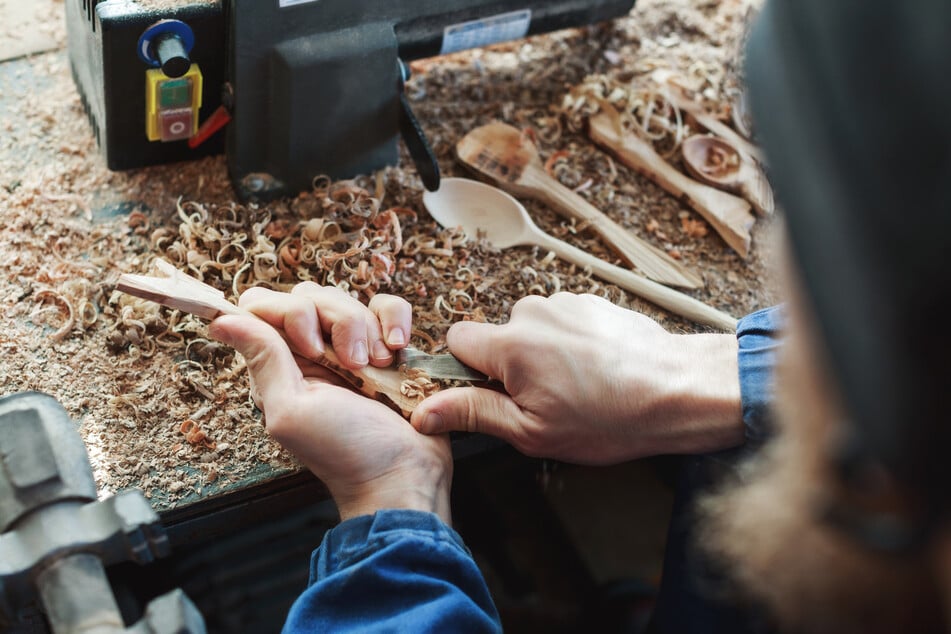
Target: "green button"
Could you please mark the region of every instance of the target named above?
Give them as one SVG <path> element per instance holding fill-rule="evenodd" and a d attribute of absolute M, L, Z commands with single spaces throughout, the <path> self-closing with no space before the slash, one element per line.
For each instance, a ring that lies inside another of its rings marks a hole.
<path fill-rule="evenodd" d="M 159 105 L 161 109 L 182 107 L 191 105 L 192 97 L 192 83 L 190 78 L 182 78 L 162 82 L 159 89 Z"/>

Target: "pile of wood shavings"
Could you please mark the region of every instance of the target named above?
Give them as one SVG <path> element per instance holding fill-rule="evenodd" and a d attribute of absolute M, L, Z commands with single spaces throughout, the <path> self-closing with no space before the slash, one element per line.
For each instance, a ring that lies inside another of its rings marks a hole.
<path fill-rule="evenodd" d="M 31 82 L 10 85 L 14 100 L 0 104 L 0 123 L 7 133 L 0 142 L 0 249 L 3 328 L 0 335 L 4 392 L 37 389 L 53 393 L 80 424 L 102 493 L 140 486 L 161 510 L 256 479 L 297 468 L 295 461 L 269 440 L 250 401 L 244 364 L 232 351 L 209 340 L 202 321 L 112 292 L 121 272 L 147 273 L 152 258 L 162 256 L 231 296 L 254 283 L 285 290 L 301 279 L 336 284 L 365 301 L 374 292 L 398 293 L 414 304 L 414 344 L 429 351 L 444 350 L 447 327 L 459 319 L 505 322 L 516 300 L 530 293 L 546 295 L 559 291 L 592 292 L 650 315 L 675 332 L 703 331 L 535 248 L 499 251 L 479 238 L 437 226 L 421 205 L 422 186 L 411 166 L 344 183 L 317 182 L 313 191 L 261 207 L 237 203 L 221 157 L 121 173 L 108 172 L 98 155 L 69 74 L 64 52 L 36 57 L 28 63 Z M 454 163 L 453 146 L 468 130 L 497 118 L 532 131 L 555 176 L 620 223 L 703 273 L 707 286 L 693 295 L 737 315 L 774 303 L 765 223 L 756 224 L 752 257 L 743 263 L 711 231 L 703 236 L 701 220 L 653 184 L 616 163 L 570 126 L 561 109 L 565 95 L 593 74 L 623 83 L 662 66 L 702 79 L 698 87 L 711 104 L 728 104 L 733 97 L 736 51 L 751 9 L 740 1 L 690 3 L 674 0 L 640 2 L 629 17 L 603 26 L 563 32 L 417 63 L 408 90 L 414 109 L 437 153 L 444 175 L 470 176 Z M 540 227 L 608 261 L 620 262 L 593 234 L 532 201 L 524 201 Z M 237 241 L 237 223 L 252 231 Z"/>

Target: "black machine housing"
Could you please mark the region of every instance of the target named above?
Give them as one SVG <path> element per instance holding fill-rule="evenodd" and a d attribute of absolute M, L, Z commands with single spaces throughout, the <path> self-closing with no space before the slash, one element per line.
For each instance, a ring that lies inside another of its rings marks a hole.
<path fill-rule="evenodd" d="M 119 170 L 190 159 L 226 150 L 230 175 L 240 195 L 270 197 L 308 189 L 317 174 L 341 179 L 397 163 L 399 130 L 407 134 L 408 103 L 401 96 L 403 62 L 535 34 L 607 20 L 630 12 L 633 0 L 207 0 L 65 0 L 72 71 L 109 169 Z M 194 46 L 188 55 L 203 73 L 202 101 L 198 119 L 203 122 L 224 103 L 233 117 L 224 134 L 217 133 L 193 150 L 185 140 L 149 141 L 146 134 L 145 64 L 137 54 L 141 34 L 161 20 L 180 20 L 194 32 Z M 411 139 L 406 139 L 415 160 L 420 164 Z"/>

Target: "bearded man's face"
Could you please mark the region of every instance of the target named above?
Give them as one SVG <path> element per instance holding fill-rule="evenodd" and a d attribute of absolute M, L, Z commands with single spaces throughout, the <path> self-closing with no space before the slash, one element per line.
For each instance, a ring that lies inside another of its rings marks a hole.
<path fill-rule="evenodd" d="M 934 575 L 936 568 L 927 548 L 918 555 L 901 557 L 873 553 L 851 540 L 845 532 L 822 521 L 822 504 L 835 503 L 835 492 L 839 487 L 830 459 L 831 451 L 842 432 L 841 421 L 847 420 L 836 393 L 834 380 L 828 375 L 805 297 L 791 283 L 785 284 L 790 290 L 788 328 L 776 380 L 778 435 L 759 456 L 740 470 L 740 479 L 702 502 L 701 546 L 724 564 L 729 575 L 737 582 L 737 590 L 760 599 L 785 630 L 810 633 L 881 632 L 885 633 L 945 631 L 941 601 Z"/>

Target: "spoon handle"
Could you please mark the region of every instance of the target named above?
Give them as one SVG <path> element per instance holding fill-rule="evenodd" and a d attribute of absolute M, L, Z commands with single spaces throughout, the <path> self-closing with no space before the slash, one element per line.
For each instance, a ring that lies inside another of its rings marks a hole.
<path fill-rule="evenodd" d="M 645 276 L 662 283 L 691 289 L 703 287 L 703 278 L 649 243 L 636 236 L 577 194 L 569 189 L 540 169 L 528 166 L 522 176 L 519 185 L 530 190 L 532 196 L 538 198 L 562 214 L 585 221 L 629 263 L 639 268 Z"/>
<path fill-rule="evenodd" d="M 621 131 L 611 117 L 603 112 L 589 118 L 589 135 L 597 144 L 610 150 L 626 165 L 649 178 L 661 187 L 691 207 L 706 219 L 728 244 L 744 259 L 748 257 L 751 239 L 749 231 L 755 219 L 750 211 L 750 205 L 742 199 L 703 184 L 687 177 L 661 157 L 650 144 L 634 134 Z"/>
<path fill-rule="evenodd" d="M 532 233 L 532 242 L 536 245 L 554 252 L 558 257 L 582 267 L 589 267 L 598 277 L 615 284 L 677 315 L 727 331 L 734 332 L 736 328 L 736 319 L 731 316 L 689 296 L 647 279 L 631 271 L 612 265 L 569 244 L 548 235 L 539 230 Z"/>
<path fill-rule="evenodd" d="M 775 201 L 772 189 L 761 167 L 754 163 L 746 163 L 740 173 L 741 181 L 739 187 L 741 196 L 748 200 L 759 215 L 766 216 L 773 215 L 775 208 Z"/>

